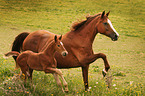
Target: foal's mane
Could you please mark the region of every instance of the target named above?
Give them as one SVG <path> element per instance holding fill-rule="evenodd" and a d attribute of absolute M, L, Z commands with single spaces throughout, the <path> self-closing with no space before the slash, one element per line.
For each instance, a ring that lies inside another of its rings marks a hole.
<path fill-rule="evenodd" d="M 49 43 L 48 40 L 44 46 L 40 51 L 41 52 L 45 50 L 47 46 L 51 46 L 49 45 L 51 44 L 55 41 L 53 40 L 52 39 Z"/>
<path fill-rule="evenodd" d="M 99 14 L 86 16 L 86 20 L 78 21 L 73 23 L 71 29 L 71 31 L 75 31 L 78 30 L 78 29 L 89 21 L 90 22 L 91 21 L 98 16 L 102 14 L 101 13 L 97 13 Z"/>

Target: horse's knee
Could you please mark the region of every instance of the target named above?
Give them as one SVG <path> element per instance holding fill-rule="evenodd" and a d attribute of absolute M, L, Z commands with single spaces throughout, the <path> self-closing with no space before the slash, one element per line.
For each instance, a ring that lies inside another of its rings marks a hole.
<path fill-rule="evenodd" d="M 110 66 L 107 66 L 105 69 L 107 72 L 110 68 Z"/>
<path fill-rule="evenodd" d="M 104 53 L 99 53 L 100 57 L 104 59 L 108 58 L 107 57 Z"/>

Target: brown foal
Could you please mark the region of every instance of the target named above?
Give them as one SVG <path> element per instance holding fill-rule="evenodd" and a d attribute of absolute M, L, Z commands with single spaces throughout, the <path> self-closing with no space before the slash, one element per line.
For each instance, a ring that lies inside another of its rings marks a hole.
<path fill-rule="evenodd" d="M 60 53 L 63 57 L 67 55 L 68 53 L 64 47 L 62 42 L 60 41 L 62 37 L 61 35 L 58 39 L 56 35 L 55 34 L 54 40 L 50 41 L 52 42 L 47 42 L 46 44 L 39 53 L 35 53 L 31 51 L 25 51 L 21 53 L 14 51 L 9 52 L 4 55 L 7 56 L 18 56 L 16 60 L 17 65 L 20 66 L 22 73 L 26 74 L 25 75 L 25 81 L 26 83 L 27 75 L 32 81 L 32 76 L 33 70 L 44 71 L 46 73 L 52 73 L 58 85 L 59 86 L 61 87 L 63 92 L 64 92 L 63 88 L 61 84 L 61 80 L 60 82 L 58 75 L 60 76 L 62 80 L 65 87 L 65 92 L 68 92 L 68 88 L 67 83 L 64 78 L 61 71 L 60 70 L 60 69 L 55 68 L 57 67 L 57 63 L 54 57 L 54 54 L 56 51 Z"/>

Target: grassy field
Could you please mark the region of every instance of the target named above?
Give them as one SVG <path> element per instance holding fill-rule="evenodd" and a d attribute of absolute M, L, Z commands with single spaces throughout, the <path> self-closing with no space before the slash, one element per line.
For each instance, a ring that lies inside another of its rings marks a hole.
<path fill-rule="evenodd" d="M 144 20 L 145 12 L 145 4 L 144 0 L 0 0 L 0 63 L 0 95 L 8 96 L 12 95 L 23 96 L 27 95 L 34 96 L 65 96 L 63 95 L 72 96 L 118 96 L 122 95 L 127 96 L 145 96 L 145 30 L 145 18 Z M 58 34 L 64 34 L 69 31 L 72 23 L 78 19 L 83 20 L 87 14 L 93 15 L 104 10 L 108 11 L 110 10 L 111 12 L 109 17 L 113 25 L 120 35 L 119 41 L 115 42 L 112 41 L 107 37 L 99 34 L 97 35 L 93 45 L 94 51 L 96 53 L 100 52 L 106 54 L 111 67 L 111 70 L 109 74 L 111 74 L 113 79 L 112 82 L 112 87 L 108 90 L 104 78 L 103 80 L 101 72 L 104 67 L 103 61 L 100 59 L 91 64 L 89 70 L 89 79 L 90 91 L 84 91 L 83 81 L 81 73 L 81 68 L 69 69 L 62 69 L 65 78 L 68 83 L 69 93 L 65 94 L 58 88 L 54 79 L 52 75 L 50 74 L 47 75 L 43 72 L 34 71 L 33 82 L 33 87 L 29 84 L 25 84 L 20 80 L 14 78 L 19 72 L 19 70 L 14 70 L 15 66 L 15 61 L 11 58 L 7 59 L 7 60 L 3 58 L 3 54 L 11 50 L 11 45 L 14 39 L 19 33 L 24 32 L 31 32 L 42 29 Z"/>

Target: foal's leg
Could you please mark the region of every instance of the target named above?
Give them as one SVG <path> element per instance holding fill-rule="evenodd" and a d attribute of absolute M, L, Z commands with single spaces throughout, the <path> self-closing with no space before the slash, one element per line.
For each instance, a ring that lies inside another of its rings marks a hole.
<path fill-rule="evenodd" d="M 27 73 L 25 69 L 26 68 L 21 68 L 22 72 L 22 74 L 26 75 L 25 76 L 25 80 L 24 80 L 26 84 L 27 77 Z"/>
<path fill-rule="evenodd" d="M 44 71 L 46 73 L 53 73 L 62 74 L 62 72 L 55 68 L 47 67 L 49 68 L 45 68 Z"/>
<path fill-rule="evenodd" d="M 68 93 L 68 85 L 63 76 L 63 74 L 58 74 L 61 78 L 63 82 L 64 88 L 65 86 L 65 92 Z M 60 69 L 56 69 L 58 70 L 62 73 Z"/>
<path fill-rule="evenodd" d="M 20 76 L 22 73 L 25 74 L 25 82 L 26 84 L 27 76 L 28 67 L 26 63 L 27 62 L 21 62 L 23 63 L 18 63 L 20 67 L 22 72 L 21 71 Z"/>
<path fill-rule="evenodd" d="M 21 69 L 23 74 L 25 75 L 25 80 L 24 80 L 26 84 L 27 78 L 28 77 L 26 71 L 26 70 L 22 68 L 23 69 Z"/>
<path fill-rule="evenodd" d="M 62 90 L 64 93 L 64 89 L 63 88 L 60 80 L 57 73 L 53 73 L 53 75 L 57 83 L 57 84 Z"/>
<path fill-rule="evenodd" d="M 61 74 L 63 73 L 55 68 L 51 68 L 49 67 L 44 70 L 46 74 L 47 73 L 53 73 L 53 75 L 59 87 L 61 87 L 62 91 L 64 92 L 61 82 L 59 79 L 58 74 L 61 75 L 63 75 Z"/>
<path fill-rule="evenodd" d="M 29 78 L 31 81 L 32 83 L 32 79 L 33 69 L 29 68 L 29 74 L 30 74 Z"/>

